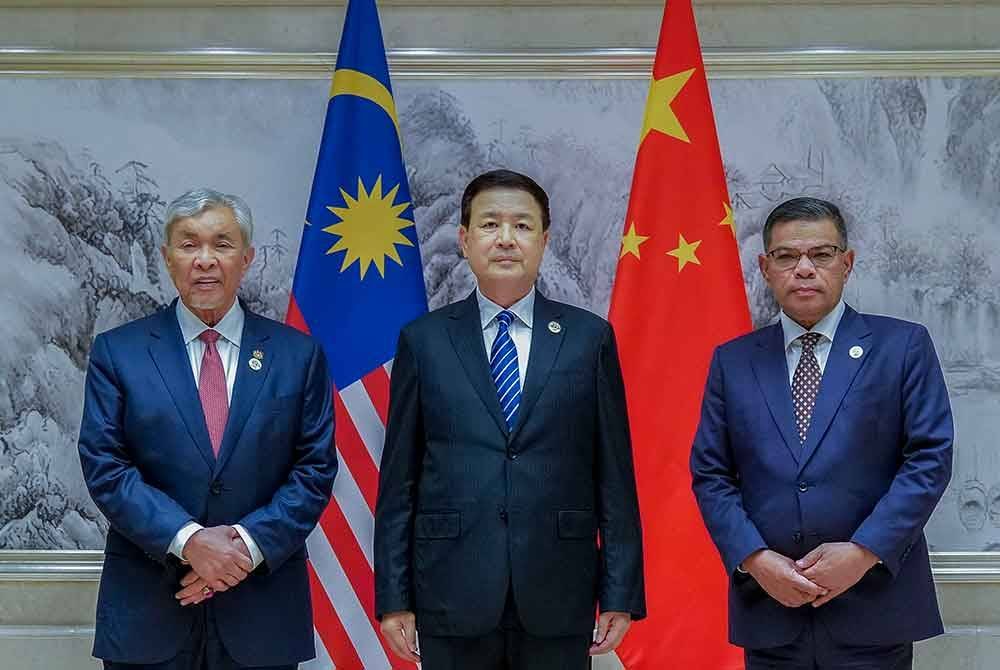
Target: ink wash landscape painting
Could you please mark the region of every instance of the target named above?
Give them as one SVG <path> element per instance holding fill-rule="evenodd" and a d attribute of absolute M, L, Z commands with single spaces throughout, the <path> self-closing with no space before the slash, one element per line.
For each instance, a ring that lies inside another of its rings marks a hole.
<path fill-rule="evenodd" d="M 279 320 L 284 316 L 327 98 L 328 82 L 317 80 L 3 79 L 0 83 L 0 337 L 0 549 L 100 549 L 107 526 L 83 485 L 76 450 L 88 349 L 94 334 L 150 312 L 176 296 L 159 256 L 165 203 L 186 189 L 204 185 L 245 196 L 255 213 L 257 258 L 241 291 L 250 308 Z M 778 312 L 756 270 L 762 221 L 771 207 L 789 196 L 814 195 L 841 203 L 859 260 L 845 297 L 854 308 L 923 322 L 932 332 L 949 386 L 957 425 L 954 477 L 926 531 L 933 551 L 1000 551 L 1000 288 L 1000 223 L 1000 79 L 981 78 L 717 79 L 711 87 L 749 298 L 756 326 L 768 323 Z M 550 193 L 553 223 L 539 288 L 548 296 L 607 313 L 647 85 L 636 80 L 399 80 L 394 87 L 431 308 L 465 297 L 475 283 L 456 246 L 459 196 L 468 180 L 484 170 L 503 166 L 533 175 Z"/>

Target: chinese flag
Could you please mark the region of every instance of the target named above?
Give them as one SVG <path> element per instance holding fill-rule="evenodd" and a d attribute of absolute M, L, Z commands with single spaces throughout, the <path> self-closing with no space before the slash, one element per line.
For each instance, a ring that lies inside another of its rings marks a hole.
<path fill-rule="evenodd" d="M 735 233 L 706 77 L 690 0 L 667 0 L 640 139 L 609 317 L 617 333 L 626 387 L 644 535 L 648 618 L 634 625 L 617 652 L 628 670 L 696 669 L 727 670 L 743 667 L 742 652 L 727 643 L 727 574 L 703 524 L 692 490 L 688 462 L 710 359 L 716 346 L 751 329 Z"/>

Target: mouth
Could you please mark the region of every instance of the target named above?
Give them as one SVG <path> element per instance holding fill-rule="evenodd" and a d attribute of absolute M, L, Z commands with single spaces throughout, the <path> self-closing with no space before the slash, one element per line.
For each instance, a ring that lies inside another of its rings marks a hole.
<path fill-rule="evenodd" d="M 221 285 L 221 280 L 215 279 L 199 279 L 194 281 L 194 287 L 198 289 L 208 289 L 216 287 Z"/>
<path fill-rule="evenodd" d="M 798 287 L 800 288 L 793 289 L 792 293 L 796 295 L 803 296 L 809 296 L 819 294 L 820 292 L 818 289 L 810 287 Z"/>

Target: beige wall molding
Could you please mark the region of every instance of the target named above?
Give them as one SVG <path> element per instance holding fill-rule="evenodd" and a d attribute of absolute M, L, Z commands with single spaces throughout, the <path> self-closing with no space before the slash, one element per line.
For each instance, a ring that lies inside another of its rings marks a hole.
<path fill-rule="evenodd" d="M 228 7 L 268 7 L 277 8 L 300 7 L 340 7 L 346 4 L 346 0 L 0 0 L 0 8 L 64 8 L 81 9 L 104 8 L 205 8 Z M 729 6 L 750 5 L 758 7 L 771 5 L 826 6 L 888 6 L 911 7 L 953 5 L 977 6 L 991 4 L 990 0 L 694 0 L 695 6 Z M 548 7 L 607 6 L 609 0 L 378 0 L 379 7 L 484 7 L 497 8 L 521 6 Z M 663 6 L 663 0 L 615 0 L 615 4 L 626 7 L 633 6 Z"/>
<path fill-rule="evenodd" d="M 18 551 L 0 550 L 0 582 L 6 581 L 29 582 L 35 581 L 60 582 L 92 582 L 99 579 L 103 563 L 103 553 L 99 551 Z M 1000 584 L 1000 552 L 937 552 L 930 554 L 936 583 L 993 584 Z"/>
<path fill-rule="evenodd" d="M 95 632 L 94 626 L 61 626 L 39 625 L 16 625 L 14 626 L 0 626 L 0 639 L 6 638 L 29 639 L 74 638 L 92 639 Z"/>
<path fill-rule="evenodd" d="M 279 52 L 250 50 L 118 51 L 114 52 L 0 48 L 0 76 L 101 78 L 106 77 L 167 78 L 328 78 L 337 59 L 334 52 Z M 706 50 L 704 57 L 710 78 L 784 78 L 902 76 L 1000 76 L 1000 49 L 968 50 L 884 50 L 814 49 L 804 50 Z M 430 49 L 396 49 L 388 52 L 394 78 L 419 79 L 470 78 L 500 79 L 523 78 L 584 79 L 605 78 L 648 78 L 655 53 L 650 49 L 481 51 Z"/>

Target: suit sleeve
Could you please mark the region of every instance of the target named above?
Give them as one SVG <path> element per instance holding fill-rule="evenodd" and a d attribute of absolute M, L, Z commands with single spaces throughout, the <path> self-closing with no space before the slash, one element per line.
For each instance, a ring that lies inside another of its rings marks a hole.
<path fill-rule="evenodd" d="M 417 361 L 404 329 L 400 334 L 390 382 L 390 399 L 385 441 L 380 467 L 378 496 L 375 512 L 374 545 L 375 615 L 380 618 L 387 613 L 414 609 L 411 560 L 412 552 L 412 531 L 420 469 L 424 447 L 419 378 Z"/>
<path fill-rule="evenodd" d="M 871 550 L 883 563 L 892 575 L 896 575 L 912 544 L 917 540 L 950 480 L 952 464 L 953 422 L 946 385 L 929 333 L 922 325 L 912 329 L 907 345 L 902 382 L 902 462 L 888 490 L 850 539 Z"/>
<path fill-rule="evenodd" d="M 732 575 L 743 561 L 753 553 L 768 547 L 743 507 L 738 472 L 730 442 L 726 414 L 723 371 L 718 348 L 712 358 L 703 398 L 701 415 L 693 445 L 690 460 L 693 490 L 707 528 L 720 553 L 728 573 Z"/>
<path fill-rule="evenodd" d="M 292 446 L 294 453 L 293 463 L 286 480 L 275 492 L 268 504 L 253 511 L 238 521 L 254 540 L 263 556 L 266 569 L 273 572 L 304 545 L 308 535 L 316 525 L 330 498 L 334 480 L 338 467 L 334 445 L 334 422 L 332 402 L 332 387 L 325 357 L 321 348 L 314 343 L 305 376 L 300 430 Z"/>
<path fill-rule="evenodd" d="M 97 335 L 92 348 L 85 384 L 85 400 L 78 445 L 83 476 L 93 499 L 112 527 L 154 559 L 166 563 L 168 549 L 177 532 L 194 518 L 182 506 L 166 494 L 145 481 L 134 462 L 124 429 L 125 392 L 118 378 L 106 335 Z"/>
<path fill-rule="evenodd" d="M 603 563 L 599 593 L 600 611 L 629 612 L 634 620 L 646 617 L 641 529 L 624 384 L 613 329 L 608 325 L 599 351 L 597 375 L 597 427 L 598 431 L 597 454 L 598 515 Z"/>

